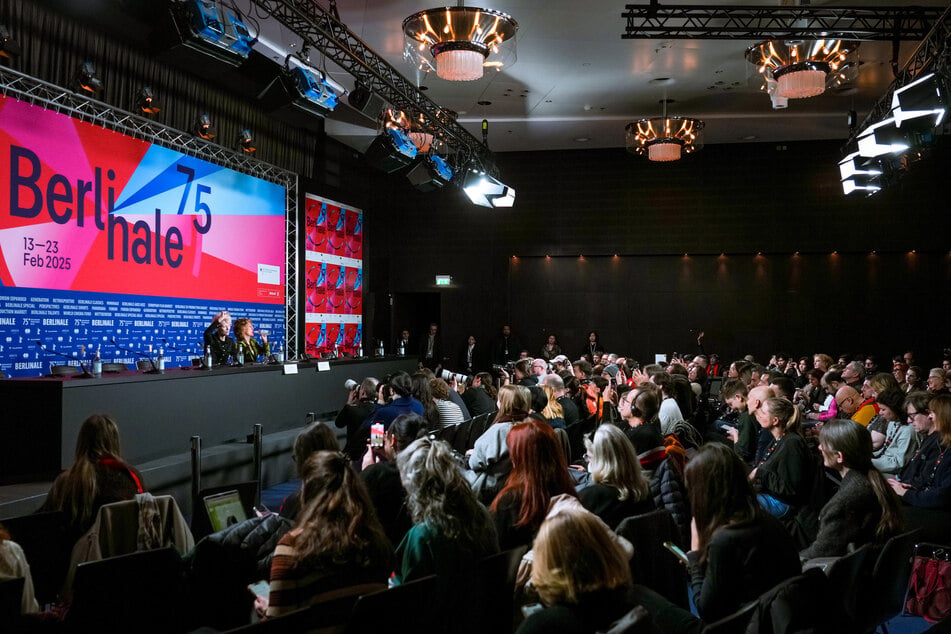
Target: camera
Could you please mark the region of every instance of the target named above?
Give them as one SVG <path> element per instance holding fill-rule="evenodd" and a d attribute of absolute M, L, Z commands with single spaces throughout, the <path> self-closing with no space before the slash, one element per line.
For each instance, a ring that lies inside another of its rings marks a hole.
<path fill-rule="evenodd" d="M 359 383 L 358 383 L 353 379 L 348 378 L 344 384 L 344 388 L 348 391 L 352 391 L 359 387 Z"/>
<path fill-rule="evenodd" d="M 443 370 L 440 374 L 441 378 L 450 383 L 454 377 L 457 383 L 461 383 L 468 382 L 469 378 L 467 375 L 456 373 L 451 372 L 447 370 Z"/>
<path fill-rule="evenodd" d="M 510 361 L 504 365 L 498 364 L 494 364 L 491 366 L 494 371 L 500 371 L 504 370 L 510 374 L 514 373 L 515 365 L 515 361 Z"/>

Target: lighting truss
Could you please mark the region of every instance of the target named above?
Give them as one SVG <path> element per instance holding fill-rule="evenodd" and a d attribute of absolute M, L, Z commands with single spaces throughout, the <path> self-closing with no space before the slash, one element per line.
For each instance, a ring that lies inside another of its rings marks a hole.
<path fill-rule="evenodd" d="M 432 132 L 449 146 L 463 155 L 464 159 L 491 156 L 491 152 L 454 119 L 452 115 L 423 94 L 413 84 L 346 27 L 338 18 L 312 0 L 252 0 L 255 4 L 302 39 L 304 43 L 319 51 L 357 80 L 399 110 L 422 113 Z"/>
<path fill-rule="evenodd" d="M 890 116 L 893 105 L 893 98 L 895 91 L 911 83 L 928 72 L 934 72 L 938 75 L 948 73 L 951 68 L 951 48 L 947 45 L 951 40 L 951 5 L 943 10 L 942 14 L 900 70 L 896 73 L 896 77 L 885 92 L 873 106 L 861 124 L 857 126 L 846 143 L 846 147 L 854 146 L 860 133 L 870 125 Z"/>
<path fill-rule="evenodd" d="M 298 179 L 297 174 L 260 161 L 242 153 L 200 139 L 189 132 L 180 131 L 67 90 L 63 88 L 28 76 L 7 67 L 0 66 L 0 94 L 90 123 L 168 148 L 282 185 L 285 189 L 286 203 L 286 253 L 287 271 L 285 288 L 286 306 L 286 349 L 294 352 L 297 348 L 297 199 Z"/>
<path fill-rule="evenodd" d="M 656 0 L 644 5 L 628 4 L 621 16 L 627 20 L 625 32 L 621 34 L 622 39 L 742 39 L 759 40 L 780 38 L 789 39 L 816 39 L 829 38 L 853 40 L 922 40 L 944 11 L 944 7 L 885 7 L 879 8 L 807 6 L 713 6 L 681 5 L 661 6 Z"/>

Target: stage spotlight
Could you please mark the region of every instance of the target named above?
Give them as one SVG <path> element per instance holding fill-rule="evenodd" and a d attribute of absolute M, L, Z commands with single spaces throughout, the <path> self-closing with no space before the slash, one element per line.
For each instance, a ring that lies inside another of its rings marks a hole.
<path fill-rule="evenodd" d="M 97 75 L 94 65 L 91 61 L 84 61 L 78 67 L 74 76 L 73 83 L 73 89 L 77 92 L 87 93 L 94 96 L 100 95 L 104 88 L 103 82 Z"/>
<path fill-rule="evenodd" d="M 193 132 L 198 136 L 206 140 L 213 140 L 216 135 L 216 130 L 212 123 L 210 115 L 206 113 L 201 113 L 195 121 L 193 128 Z"/>
<path fill-rule="evenodd" d="M 17 42 L 12 39 L 9 31 L 6 25 L 0 24 L 0 57 L 4 57 L 8 58 L 17 56 L 20 52 L 20 48 Z"/>
<path fill-rule="evenodd" d="M 892 98 L 892 112 L 897 128 L 901 128 L 902 124 L 914 120 L 921 119 L 920 125 L 931 128 L 941 125 L 946 113 L 944 90 L 934 73 L 931 73 L 895 91 Z"/>
<path fill-rule="evenodd" d="M 429 192 L 440 188 L 451 182 L 453 175 L 453 171 L 444 158 L 435 154 L 428 154 L 419 157 L 414 167 L 407 172 L 406 176 L 416 189 L 423 192 Z"/>
<path fill-rule="evenodd" d="M 843 189 L 845 196 L 857 191 L 864 191 L 869 196 L 877 192 L 881 189 L 880 183 L 878 175 L 855 175 L 852 177 L 842 181 Z"/>
<path fill-rule="evenodd" d="M 233 3 L 226 3 L 219 0 L 184 0 L 173 5 L 173 13 L 181 30 L 183 45 L 235 66 L 242 64 L 249 57 L 254 39 L 251 35 L 241 15 L 233 7 Z"/>
<path fill-rule="evenodd" d="M 144 86 L 136 93 L 135 103 L 135 107 L 142 112 L 150 115 L 160 113 L 161 108 L 155 103 L 153 89 L 149 86 Z"/>
<path fill-rule="evenodd" d="M 236 142 L 239 148 L 246 154 L 254 154 L 255 151 L 253 135 L 249 129 L 242 129 L 238 134 Z"/>
<path fill-rule="evenodd" d="M 515 190 L 483 171 L 475 168 L 470 168 L 464 177 L 462 188 L 472 203 L 486 207 L 513 207 L 515 198 Z"/>
<path fill-rule="evenodd" d="M 863 157 L 857 151 L 848 155 L 843 160 L 839 162 L 840 176 L 843 181 L 857 175 L 880 175 L 882 172 L 879 162 L 875 159 Z"/>
<path fill-rule="evenodd" d="M 405 131 L 396 127 L 388 126 L 383 133 L 376 137 L 365 153 L 366 160 L 374 167 L 388 173 L 402 168 L 410 164 L 417 155 L 416 147 Z"/>
<path fill-rule="evenodd" d="M 873 158 L 887 154 L 903 152 L 911 147 L 904 132 L 895 127 L 895 119 L 890 117 L 866 128 L 858 137 L 858 151 L 860 156 Z"/>

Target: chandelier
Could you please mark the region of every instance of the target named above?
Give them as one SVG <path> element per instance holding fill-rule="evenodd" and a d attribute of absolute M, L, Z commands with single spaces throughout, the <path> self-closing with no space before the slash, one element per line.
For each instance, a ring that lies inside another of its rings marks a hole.
<path fill-rule="evenodd" d="M 428 9 L 409 16 L 403 22 L 404 44 L 404 56 L 416 65 L 418 70 L 428 73 L 434 66 L 426 54 L 427 50 L 435 61 L 435 69 L 438 77 L 453 81 L 470 81 L 480 79 L 483 75 L 483 66 L 494 67 L 499 71 L 504 64 L 514 62 L 515 36 L 519 24 L 510 16 L 495 10 L 463 6 L 461 0 L 458 6 Z"/>
<path fill-rule="evenodd" d="M 748 48 L 745 55 L 748 62 L 756 68 L 762 90 L 775 80 L 775 95 L 780 98 L 793 99 L 812 97 L 823 93 L 828 88 L 836 87 L 855 78 L 858 73 L 857 42 L 837 39 L 816 40 L 771 40 L 760 42 Z"/>
<path fill-rule="evenodd" d="M 663 117 L 646 118 L 630 123 L 626 126 L 626 147 L 628 152 L 645 156 L 651 161 L 660 162 L 678 161 L 684 153 L 688 154 L 703 148 L 702 131 L 705 125 L 703 121 L 698 119 L 678 116 L 667 116 L 666 107 L 669 100 L 665 98 L 662 102 L 664 106 Z"/>

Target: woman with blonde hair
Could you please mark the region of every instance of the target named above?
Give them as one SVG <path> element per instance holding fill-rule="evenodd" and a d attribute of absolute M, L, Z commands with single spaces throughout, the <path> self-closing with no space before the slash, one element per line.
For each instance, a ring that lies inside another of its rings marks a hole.
<path fill-rule="evenodd" d="M 503 385 L 498 392 L 498 410 L 493 423 L 476 441 L 471 452 L 467 454 L 469 470 L 466 475 L 482 504 L 489 504 L 505 484 L 511 469 L 511 462 L 506 438 L 514 423 L 520 422 L 526 418 L 531 408 L 531 394 L 527 387 L 515 385 Z"/>
<path fill-rule="evenodd" d="M 564 416 L 564 410 L 562 406 L 558 401 L 555 391 L 552 387 L 546 384 L 541 386 L 547 398 L 547 406 L 543 409 L 542 414 L 553 428 L 565 428 L 566 424 Z"/>
<path fill-rule="evenodd" d="M 809 493 L 813 463 L 808 447 L 801 433 L 800 414 L 798 408 L 785 398 L 768 398 L 754 414 L 762 429 L 768 430 L 772 437 L 771 442 L 760 451 L 755 460 L 755 467 L 749 476 L 757 491 L 760 504 L 771 514 L 779 518 L 791 516 L 806 500 Z"/>
<path fill-rule="evenodd" d="M 579 499 L 583 506 L 600 517 L 610 528 L 615 529 L 623 519 L 655 510 L 650 491 L 649 481 L 644 475 L 637 455 L 632 444 L 620 429 L 612 425 L 602 425 L 596 431 L 592 439 L 585 441 L 590 472 L 593 483 L 579 491 Z"/>
<path fill-rule="evenodd" d="M 69 469 L 60 474 L 54 482 L 40 511 L 63 511 L 68 530 L 74 540 L 87 531 L 95 521 L 99 508 L 105 504 L 131 499 L 137 494 L 145 491 L 141 474 L 121 459 L 119 432 L 116 423 L 110 416 L 103 414 L 93 414 L 82 423 L 77 440 L 74 463 Z"/>
<path fill-rule="evenodd" d="M 610 626 L 637 607 L 632 591 L 632 580 L 626 554 L 604 525 L 596 516 L 578 510 L 564 509 L 547 518 L 540 527 L 533 548 L 532 582 L 546 608 L 530 615 L 517 630 L 518 634 L 553 633 L 591 633 L 609 630 Z M 636 613 L 645 629 L 623 631 L 656 631 L 647 612 L 640 610 Z"/>

